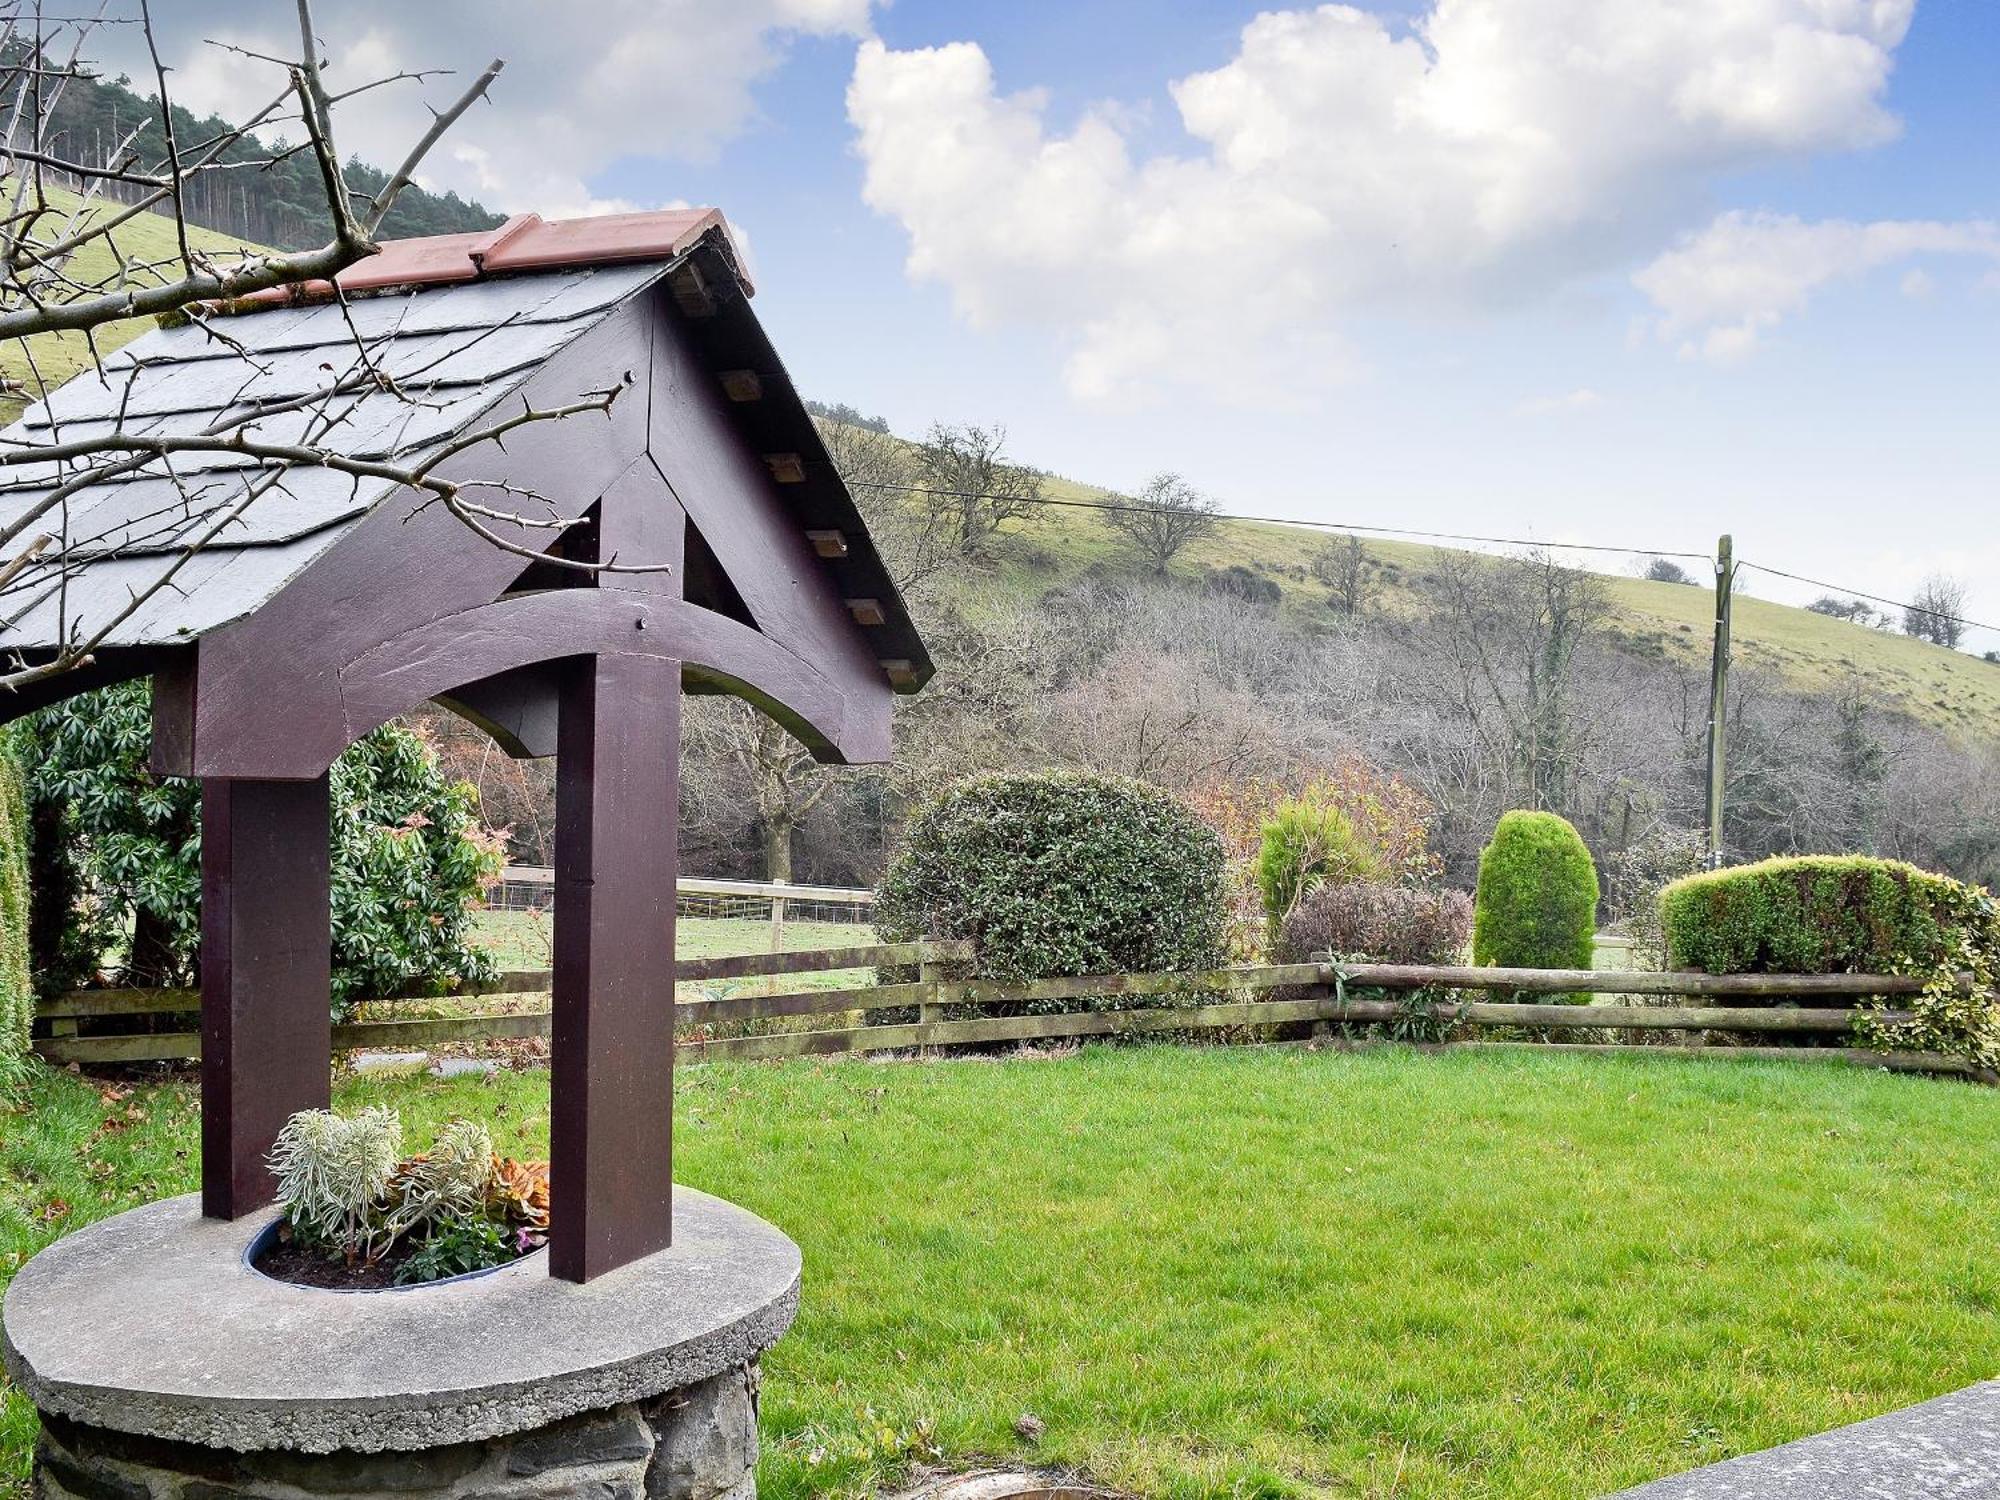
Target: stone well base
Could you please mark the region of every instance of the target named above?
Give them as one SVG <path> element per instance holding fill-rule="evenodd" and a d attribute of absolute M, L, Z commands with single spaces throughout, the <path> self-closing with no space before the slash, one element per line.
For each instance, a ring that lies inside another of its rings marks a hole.
<path fill-rule="evenodd" d="M 580 1286 L 550 1279 L 541 1253 L 482 1276 L 395 1291 L 342 1292 L 292 1286 L 256 1273 L 243 1254 L 273 1214 L 223 1224 L 202 1219 L 194 1198 L 158 1203 L 84 1229 L 46 1249 L 17 1275 L 5 1298 L 5 1366 L 44 1420 L 35 1474 L 42 1500 L 281 1500 L 402 1496 L 414 1500 L 754 1500 L 759 1356 L 788 1328 L 797 1304 L 799 1253 L 788 1237 L 744 1210 L 693 1190 L 675 1189 L 673 1247 Z"/>
<path fill-rule="evenodd" d="M 754 1362 L 655 1398 L 580 1415 L 511 1435 L 412 1451 L 301 1453 L 283 1450 L 239 1452 L 129 1434 L 46 1416 L 35 1465 L 38 1500 L 309 1500 L 394 1496 L 402 1500 L 711 1500 L 754 1500 L 758 1375 Z"/>

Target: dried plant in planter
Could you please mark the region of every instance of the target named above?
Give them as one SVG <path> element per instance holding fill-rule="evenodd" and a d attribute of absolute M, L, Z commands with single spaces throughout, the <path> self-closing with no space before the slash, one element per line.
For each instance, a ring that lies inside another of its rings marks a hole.
<path fill-rule="evenodd" d="M 304 1111 L 289 1119 L 270 1156 L 285 1217 L 277 1245 L 258 1262 L 271 1273 L 316 1284 L 362 1286 L 423 1282 L 504 1264 L 544 1244 L 548 1222 L 548 1164 L 526 1163 L 498 1157 L 485 1126 L 461 1119 L 443 1126 L 429 1152 L 403 1157 L 400 1120 L 386 1108 L 369 1108 L 349 1118 L 327 1111 Z"/>
<path fill-rule="evenodd" d="M 496 1156 L 492 1157 L 492 1173 L 486 1199 L 489 1216 L 534 1234 L 545 1235 L 549 1225 L 549 1163 L 545 1161 L 524 1162 Z"/>

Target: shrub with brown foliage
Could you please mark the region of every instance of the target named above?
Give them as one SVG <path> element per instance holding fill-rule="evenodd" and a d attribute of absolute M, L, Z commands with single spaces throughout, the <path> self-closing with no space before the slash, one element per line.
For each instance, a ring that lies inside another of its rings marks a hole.
<path fill-rule="evenodd" d="M 1410 964 L 1453 964 L 1462 962 L 1471 929 L 1472 899 L 1462 891 L 1375 883 L 1346 883 L 1323 886 L 1308 894 L 1284 920 L 1277 943 L 1276 961 L 1286 963 L 1308 961 L 1314 954 L 1331 952 L 1343 958 Z"/>

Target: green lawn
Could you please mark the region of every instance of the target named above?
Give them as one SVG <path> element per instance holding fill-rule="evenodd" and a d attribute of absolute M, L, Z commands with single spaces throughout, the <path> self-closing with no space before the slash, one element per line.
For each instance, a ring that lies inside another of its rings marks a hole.
<path fill-rule="evenodd" d="M 1997 1373 L 2000 1099 L 1965 1085 L 1805 1066 L 1624 1057 L 1343 1054 L 1155 1047 L 1002 1062 L 715 1064 L 681 1070 L 676 1104 L 680 1178 L 748 1205 L 797 1237 L 807 1257 L 802 1317 L 767 1363 L 765 1495 L 857 1493 L 935 1447 L 949 1463 L 990 1455 L 1081 1467 L 1105 1482 L 1159 1495 L 1581 1497 L 1880 1412 Z M 10 1266 L 67 1227 L 195 1182 L 196 1113 L 183 1084 L 105 1101 L 88 1079 L 45 1074 L 0 1141 L 0 1262 Z M 376 1077 L 342 1083 L 342 1101 L 401 1105 L 416 1136 L 454 1112 L 492 1120 L 506 1150 L 538 1152 L 548 1127 L 545 1073 L 440 1082 Z M 8 1469 L 23 1473 L 32 1420 L 14 1396 L 4 1428 Z M 1047 1423 L 1038 1448 L 1014 1436 L 1024 1412 Z"/>

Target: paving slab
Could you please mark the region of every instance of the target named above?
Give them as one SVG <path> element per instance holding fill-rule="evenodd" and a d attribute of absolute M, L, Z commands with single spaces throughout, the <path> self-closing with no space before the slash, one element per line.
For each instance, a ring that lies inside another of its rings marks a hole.
<path fill-rule="evenodd" d="M 2000 1381 L 1990 1381 L 1920 1404 L 1825 1433 L 1621 1491 L 1609 1500 L 1990 1500 L 2000 1500 Z"/>

